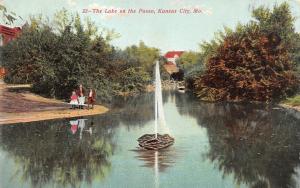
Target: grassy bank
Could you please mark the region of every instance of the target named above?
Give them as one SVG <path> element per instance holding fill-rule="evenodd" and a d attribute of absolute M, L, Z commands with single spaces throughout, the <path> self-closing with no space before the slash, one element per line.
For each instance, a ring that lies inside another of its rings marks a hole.
<path fill-rule="evenodd" d="M 283 100 L 283 104 L 284 104 L 292 106 L 300 106 L 300 95 L 296 95 L 296 96 L 289 98 L 287 98 L 284 102 Z"/>

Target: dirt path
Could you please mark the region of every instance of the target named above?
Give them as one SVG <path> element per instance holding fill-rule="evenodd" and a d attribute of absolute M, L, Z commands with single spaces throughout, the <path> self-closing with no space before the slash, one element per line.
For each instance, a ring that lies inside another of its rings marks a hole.
<path fill-rule="evenodd" d="M 0 84 L 0 125 L 15 123 L 36 121 L 53 119 L 62 118 L 68 118 L 73 117 L 93 115 L 100 114 L 107 112 L 108 110 L 105 106 L 95 105 L 94 109 L 86 110 L 88 109 L 81 110 L 77 109 L 75 110 L 69 109 L 71 105 L 58 100 L 45 98 L 28 92 L 9 91 L 11 89 L 31 87 L 27 85 L 22 85 L 14 86 L 10 85 Z"/>

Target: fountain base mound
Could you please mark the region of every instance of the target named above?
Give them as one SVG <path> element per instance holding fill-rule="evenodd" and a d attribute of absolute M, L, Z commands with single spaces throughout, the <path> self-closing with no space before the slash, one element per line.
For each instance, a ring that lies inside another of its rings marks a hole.
<path fill-rule="evenodd" d="M 155 134 L 146 134 L 137 139 L 138 143 L 139 141 L 139 146 L 144 149 L 151 150 L 158 150 L 166 148 L 170 146 L 174 143 L 174 137 L 173 139 L 170 135 L 166 134 L 160 135 L 162 134 L 157 134 L 157 138 L 155 138 Z"/>

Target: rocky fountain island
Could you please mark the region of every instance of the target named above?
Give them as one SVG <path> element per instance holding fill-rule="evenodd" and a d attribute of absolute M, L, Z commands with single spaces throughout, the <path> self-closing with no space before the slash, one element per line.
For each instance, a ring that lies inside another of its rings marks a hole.
<path fill-rule="evenodd" d="M 161 79 L 160 77 L 159 64 L 160 63 L 156 62 L 155 75 L 155 127 L 154 134 L 146 134 L 138 138 L 139 145 L 142 149 L 151 150 L 158 150 L 166 148 L 170 146 L 174 143 L 174 138 L 173 138 L 168 134 L 159 134 L 158 131 L 158 126 L 160 126 L 167 129 L 165 121 L 162 99 Z"/>
<path fill-rule="evenodd" d="M 144 149 L 151 150 L 158 150 L 166 148 L 170 146 L 174 143 L 174 138 L 173 138 L 168 134 L 162 134 L 164 135 L 158 134 L 146 134 L 138 138 L 139 146 Z"/>

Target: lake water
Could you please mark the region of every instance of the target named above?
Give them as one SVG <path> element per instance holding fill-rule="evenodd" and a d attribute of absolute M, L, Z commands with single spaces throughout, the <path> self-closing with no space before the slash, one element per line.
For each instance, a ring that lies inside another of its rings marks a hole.
<path fill-rule="evenodd" d="M 200 102 L 191 95 L 178 93 L 174 91 L 165 91 L 163 95 L 165 113 L 167 124 L 171 134 L 175 139 L 174 145 L 163 151 L 142 151 L 137 148 L 137 138 L 146 133 L 153 133 L 154 127 L 154 114 L 153 93 L 140 96 L 116 100 L 112 106 L 111 112 L 103 115 L 60 120 L 56 120 L 0 126 L 0 188 L 41 187 L 66 187 L 149 188 L 188 188 L 192 187 L 215 188 L 242 188 L 246 187 L 257 188 L 275 188 L 300 187 L 300 122 L 298 114 L 293 114 L 285 110 L 271 106 L 247 104 L 211 103 Z"/>

